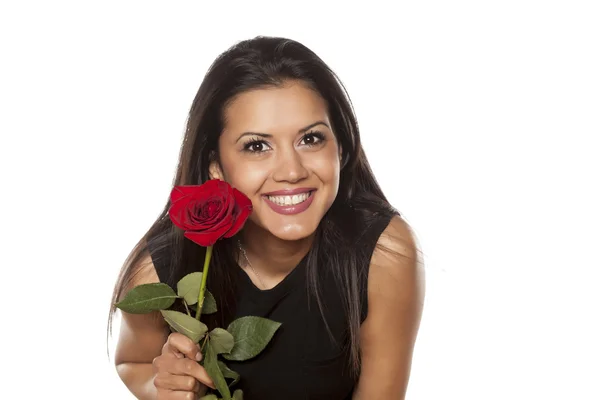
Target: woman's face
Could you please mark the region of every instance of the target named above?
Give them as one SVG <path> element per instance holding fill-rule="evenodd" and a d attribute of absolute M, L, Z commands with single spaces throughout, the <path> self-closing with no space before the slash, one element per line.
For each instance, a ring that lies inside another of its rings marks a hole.
<path fill-rule="evenodd" d="M 225 180 L 250 198 L 254 209 L 249 221 L 283 240 L 298 240 L 313 234 L 322 218 L 333 202 L 338 192 L 341 152 L 329 120 L 326 103 L 319 94 L 300 83 L 293 82 L 281 87 L 252 90 L 238 95 L 225 110 L 225 126 L 219 141 L 220 166 L 216 163 L 211 164 L 211 177 Z"/>

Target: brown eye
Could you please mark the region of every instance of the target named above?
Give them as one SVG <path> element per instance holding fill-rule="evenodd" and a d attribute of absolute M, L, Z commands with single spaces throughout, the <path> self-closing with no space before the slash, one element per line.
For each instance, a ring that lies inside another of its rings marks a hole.
<path fill-rule="evenodd" d="M 250 150 L 255 152 L 259 152 L 263 150 L 264 144 L 259 142 L 255 142 L 250 145 Z"/>
<path fill-rule="evenodd" d="M 244 151 L 250 153 L 261 153 L 269 150 L 269 146 L 264 140 L 256 139 L 251 139 L 250 141 L 244 144 L 243 152 Z"/>
<path fill-rule="evenodd" d="M 325 136 L 322 133 L 318 132 L 308 132 L 302 139 L 302 144 L 309 146 L 314 146 L 320 144 L 321 142 L 325 140 Z"/>

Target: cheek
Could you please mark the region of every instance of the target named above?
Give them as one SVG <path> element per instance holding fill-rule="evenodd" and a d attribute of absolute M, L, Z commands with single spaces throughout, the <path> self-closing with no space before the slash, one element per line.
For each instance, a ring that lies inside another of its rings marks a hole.
<path fill-rule="evenodd" d="M 311 157 L 310 164 L 311 164 L 310 168 L 315 172 L 324 183 L 329 183 L 337 185 L 339 181 L 340 166 L 339 153 L 336 147 L 323 152 L 322 152 L 316 157 Z"/>
<path fill-rule="evenodd" d="M 257 163 L 245 162 L 238 157 L 232 157 L 222 160 L 222 164 L 225 181 L 248 196 L 250 196 L 258 192 L 265 180 L 268 174 L 268 169 L 258 167 Z"/>

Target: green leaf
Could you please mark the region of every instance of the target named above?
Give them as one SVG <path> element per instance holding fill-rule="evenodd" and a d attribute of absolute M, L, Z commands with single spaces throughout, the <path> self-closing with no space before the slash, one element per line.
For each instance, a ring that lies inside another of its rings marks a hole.
<path fill-rule="evenodd" d="M 205 292 L 205 297 L 201 314 L 211 314 L 217 312 L 217 308 L 216 301 L 213 295 L 208 291 Z M 194 313 L 197 309 L 197 304 L 193 304 L 195 305 L 190 306 L 190 309 L 194 311 Z"/>
<path fill-rule="evenodd" d="M 217 396 L 214 394 L 210 394 L 205 396 L 204 396 L 199 399 L 201 400 L 218 400 Z"/>
<path fill-rule="evenodd" d="M 243 400 L 243 393 L 241 389 L 237 389 L 233 394 L 233 400 Z"/>
<path fill-rule="evenodd" d="M 206 371 L 213 381 L 219 393 L 223 396 L 224 400 L 231 400 L 231 394 L 229 388 L 221 371 L 218 364 L 217 355 L 209 338 L 206 344 L 206 352 L 204 362 L 204 367 Z"/>
<path fill-rule="evenodd" d="M 167 323 L 178 332 L 183 334 L 189 338 L 195 343 L 198 343 L 206 333 L 208 329 L 207 326 L 194 318 L 178 311 L 164 310 L 160 310 Z"/>
<path fill-rule="evenodd" d="M 150 284 L 144 284 L 137 286 L 128 292 L 122 301 L 115 304 L 116 307 L 126 312 L 134 314 L 143 314 L 166 309 L 170 307 L 178 297 L 171 287 L 163 283 L 152 283 Z"/>
<path fill-rule="evenodd" d="M 205 292 L 205 297 L 202 309 L 202 314 L 211 314 L 217 312 L 217 308 L 216 301 L 213 295 L 208 291 Z"/>
<path fill-rule="evenodd" d="M 253 316 L 247 316 L 236 319 L 232 322 L 227 329 L 234 337 L 234 346 L 229 354 L 223 354 L 223 357 L 229 360 L 242 361 L 247 360 L 254 357 L 263 351 L 272 338 L 274 334 L 282 324 L 265 318 Z"/>
<path fill-rule="evenodd" d="M 230 369 L 229 368 L 224 362 L 218 360 L 218 364 L 220 369 L 222 373 L 225 378 L 233 379 L 229 386 L 232 386 L 236 384 L 239 380 L 240 374 Z"/>
<path fill-rule="evenodd" d="M 177 292 L 180 297 L 183 297 L 185 301 L 189 306 L 197 303 L 202 279 L 202 272 L 193 272 L 183 277 L 177 284 Z"/>
<path fill-rule="evenodd" d="M 225 353 L 229 353 L 232 349 L 234 345 L 234 337 L 227 330 L 220 328 L 214 328 L 209 334 L 210 339 L 213 348 L 217 354 Z"/>

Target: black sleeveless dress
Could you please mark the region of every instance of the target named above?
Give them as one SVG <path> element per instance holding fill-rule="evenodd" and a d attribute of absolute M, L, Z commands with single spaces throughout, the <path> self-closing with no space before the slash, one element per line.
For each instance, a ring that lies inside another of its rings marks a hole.
<path fill-rule="evenodd" d="M 239 296 L 237 301 L 236 318 L 249 315 L 265 317 L 282 324 L 264 351 L 254 358 L 243 362 L 227 361 L 228 366 L 241 375 L 241 379 L 232 389 L 243 389 L 245 400 L 298 400 L 317 399 L 338 400 L 351 399 L 356 382 L 350 371 L 348 350 L 341 345 L 347 336 L 347 324 L 340 294 L 331 274 L 326 273 L 319 277 L 322 283 L 321 298 L 325 307 L 325 315 L 330 329 L 336 340 L 335 344 L 330 338 L 318 307 L 306 289 L 306 257 L 278 285 L 269 290 L 259 290 L 242 269 L 237 267 Z M 380 213 L 362 233 L 360 240 L 360 258 L 366 270 L 378 239 L 393 217 L 393 213 Z M 154 264 L 161 282 L 168 282 L 168 274 L 164 260 L 158 264 Z M 362 298 L 361 323 L 367 316 L 366 289 L 361 294 Z M 363 273 L 361 279 L 366 279 L 368 273 Z"/>

